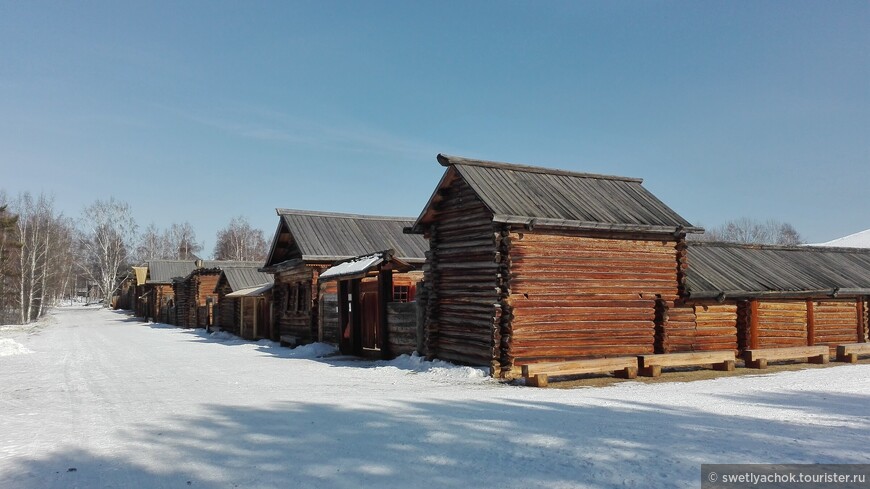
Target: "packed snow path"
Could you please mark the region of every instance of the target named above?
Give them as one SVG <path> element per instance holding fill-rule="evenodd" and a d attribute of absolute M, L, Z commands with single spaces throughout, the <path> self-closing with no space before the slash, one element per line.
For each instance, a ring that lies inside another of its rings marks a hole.
<path fill-rule="evenodd" d="M 683 383 L 646 384 L 627 382 L 604 388 L 552 390 L 507 386 L 481 377 L 479 371 L 405 358 L 391 363 L 299 358 L 299 353 L 266 342 L 250 343 L 162 325 L 144 324 L 121 313 L 91 308 L 61 308 L 38 329 L 0 328 L 0 488 L 180 488 L 395 487 L 480 488 L 699 487 L 700 463 L 870 463 L 870 364 Z"/>

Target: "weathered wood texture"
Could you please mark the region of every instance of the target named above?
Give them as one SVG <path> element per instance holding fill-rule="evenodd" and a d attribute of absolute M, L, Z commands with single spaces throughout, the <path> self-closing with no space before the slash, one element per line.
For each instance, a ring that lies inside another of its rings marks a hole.
<path fill-rule="evenodd" d="M 320 324 L 321 337 L 320 341 L 338 345 L 340 333 L 337 292 L 325 293 L 321 290 L 320 303 L 320 316 L 321 326 Z"/>
<path fill-rule="evenodd" d="M 236 335 L 240 335 L 239 326 L 239 307 L 240 299 L 228 298 L 225 296 L 233 291 L 228 284 L 223 283 L 218 290 L 218 305 L 216 308 L 215 321 L 215 325 L 222 330 Z"/>
<path fill-rule="evenodd" d="M 828 300 L 826 301 L 809 301 L 813 308 L 814 326 L 813 345 L 828 345 L 833 355 L 837 345 L 862 341 L 858 334 L 858 308 L 855 300 Z"/>
<path fill-rule="evenodd" d="M 666 315 L 664 319 L 656 340 L 661 342 L 661 348 L 656 348 L 662 353 L 673 353 L 703 351 L 738 350 L 737 321 L 737 304 L 684 304 L 678 303 L 673 307 L 665 308 Z"/>
<path fill-rule="evenodd" d="M 180 327 L 191 327 L 195 323 L 195 301 L 191 291 L 192 285 L 191 280 L 180 280 L 173 283 L 173 289 L 176 303 L 175 312 L 175 319 L 173 324 Z M 191 314 L 191 308 L 194 308 L 193 314 Z"/>
<path fill-rule="evenodd" d="M 388 350 L 393 357 L 405 354 L 410 354 L 416 351 L 417 339 L 417 304 L 413 302 L 400 303 L 396 302 L 387 303 L 387 310 L 388 332 L 387 336 Z"/>
<path fill-rule="evenodd" d="M 220 277 L 220 270 L 207 272 L 193 275 L 193 286 L 195 291 L 196 313 L 195 326 L 203 328 L 209 326 L 213 321 L 212 315 L 214 311 L 209 309 L 208 302 L 209 297 L 213 306 L 217 306 L 217 297 L 215 290 L 218 281 Z"/>
<path fill-rule="evenodd" d="M 633 355 L 654 353 L 656 295 L 667 301 L 676 300 L 678 292 L 676 241 L 655 241 L 624 239 L 599 239 L 560 233 L 515 232 L 510 234 L 512 330 L 511 350 L 515 365 L 607 356 Z"/>
<path fill-rule="evenodd" d="M 274 320 L 279 331 L 279 336 L 295 336 L 300 345 L 318 341 L 317 328 L 317 307 L 311 307 L 320 303 L 317 297 L 319 290 L 316 281 L 317 271 L 312 267 L 302 264 L 292 269 L 280 272 L 275 275 L 275 282 L 273 287 L 274 307 Z M 298 284 L 303 284 L 311 290 L 307 307 L 302 310 L 298 310 L 293 303 L 292 291 Z"/>
<path fill-rule="evenodd" d="M 807 346 L 807 310 L 805 301 L 758 301 L 758 349 Z"/>
<path fill-rule="evenodd" d="M 501 345 L 500 330 L 496 327 L 502 314 L 499 300 L 501 291 L 499 287 L 506 277 L 500 277 L 497 250 L 502 236 L 496 232 L 490 212 L 465 182 L 457 178 L 453 184 L 439 191 L 440 201 L 434 205 L 438 218 L 429 231 L 430 246 L 424 271 L 427 294 L 426 350 L 430 356 L 466 364 L 490 366 L 495 373 L 500 367 Z"/>
<path fill-rule="evenodd" d="M 859 326 L 860 330 L 859 335 L 862 339 L 859 341 L 866 342 L 870 342 L 870 299 L 867 297 L 861 297 L 857 306 L 859 310 Z"/>

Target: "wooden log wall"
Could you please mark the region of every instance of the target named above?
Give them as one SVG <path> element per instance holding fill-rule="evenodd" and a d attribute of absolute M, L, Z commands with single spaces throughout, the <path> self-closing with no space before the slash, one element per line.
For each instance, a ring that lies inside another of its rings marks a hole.
<path fill-rule="evenodd" d="M 801 300 L 787 301 L 778 301 L 758 300 L 758 334 L 759 348 L 769 348 L 807 346 L 807 313 L 806 302 Z"/>
<path fill-rule="evenodd" d="M 859 312 L 856 300 L 827 300 L 823 301 L 807 301 L 813 309 L 813 345 L 830 345 L 834 354 L 836 345 L 848 343 L 853 343 L 862 341 L 858 333 L 858 326 Z"/>
<path fill-rule="evenodd" d="M 320 303 L 321 337 L 320 341 L 331 344 L 338 345 L 340 334 L 338 307 L 338 301 L 337 292 L 324 293 L 321 290 Z"/>
<path fill-rule="evenodd" d="M 687 304 L 678 302 L 675 306 L 665 308 L 666 315 L 657 331 L 657 345 L 656 352 L 661 353 L 671 353 L 703 351 L 738 350 L 738 306 L 734 304 L 701 303 L 697 304 Z"/>
<path fill-rule="evenodd" d="M 290 288 L 294 287 L 299 283 L 307 284 L 313 290 L 318 290 L 315 278 L 315 269 L 304 264 L 290 270 L 280 272 L 275 275 L 275 283 L 273 289 L 275 320 L 279 329 L 279 336 L 294 336 L 302 344 L 313 342 L 319 340 L 316 333 L 317 325 L 315 312 L 318 307 L 309 307 L 308 311 L 300 312 L 294 311 L 291 302 Z M 313 294 L 315 302 L 311 305 L 318 305 L 317 295 Z"/>
<path fill-rule="evenodd" d="M 863 336 L 859 333 L 860 342 L 870 342 L 870 301 L 867 296 L 860 298 L 858 303 L 859 315 L 860 331 L 863 332 Z"/>
<path fill-rule="evenodd" d="M 220 272 L 210 272 L 194 275 L 193 278 L 195 290 L 196 310 L 196 318 L 194 324 L 198 327 L 204 328 L 209 325 L 209 313 L 207 303 L 207 299 L 211 296 L 214 309 L 216 309 L 218 305 L 215 289 L 220 276 Z M 212 314 L 216 311 L 212 310 Z"/>
<path fill-rule="evenodd" d="M 656 306 L 656 322 L 655 353 L 673 353 L 694 351 L 695 347 L 696 316 L 694 306 L 679 303 L 672 305 L 662 300 L 658 300 Z"/>
<path fill-rule="evenodd" d="M 676 301 L 678 293 L 678 259 L 677 241 L 654 241 L 639 239 L 610 239 L 582 237 L 564 233 L 513 232 L 510 236 L 511 256 L 510 304 L 513 308 L 511 348 L 516 366 L 535 362 L 654 353 L 655 333 L 655 305 L 657 296 L 666 301 Z"/>
<path fill-rule="evenodd" d="M 416 350 L 417 340 L 417 304 L 414 302 L 400 303 L 396 302 L 387 303 L 388 336 L 387 334 L 388 350 L 393 357 L 405 354 L 411 354 Z"/>
<path fill-rule="evenodd" d="M 434 205 L 438 220 L 428 231 L 430 246 L 424 271 L 427 299 L 425 348 L 429 355 L 459 363 L 490 366 L 495 374 L 500 367 L 500 336 L 496 326 L 501 319 L 500 284 L 507 277 L 500 277 L 498 248 L 503 236 L 498 233 L 488 209 L 461 178 L 457 178 L 452 184 L 440 191 L 440 201 Z"/>
<path fill-rule="evenodd" d="M 226 331 L 238 336 L 239 332 L 238 312 L 240 299 L 228 298 L 225 296 L 232 291 L 228 284 L 224 283 L 221 287 L 218 294 L 218 304 L 215 313 L 215 325 L 224 331 Z"/>
<path fill-rule="evenodd" d="M 195 306 L 191 296 L 191 284 L 189 280 L 174 282 L 173 288 L 176 302 L 175 319 L 174 324 L 180 327 L 188 327 L 192 324 L 191 319 L 190 309 Z"/>

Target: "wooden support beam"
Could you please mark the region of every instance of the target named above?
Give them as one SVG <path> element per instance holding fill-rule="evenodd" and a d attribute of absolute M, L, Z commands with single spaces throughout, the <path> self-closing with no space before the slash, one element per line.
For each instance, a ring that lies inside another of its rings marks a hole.
<path fill-rule="evenodd" d="M 378 276 L 378 314 L 379 324 L 378 347 L 380 350 L 382 358 L 392 358 L 389 349 L 389 329 L 387 304 L 393 300 L 393 275 L 391 270 L 380 270 Z"/>
<path fill-rule="evenodd" d="M 807 346 L 814 346 L 815 342 L 815 323 L 814 306 L 814 302 L 811 298 L 806 300 L 807 316 Z"/>
<path fill-rule="evenodd" d="M 749 349 L 759 349 L 759 321 L 758 300 L 754 299 L 750 301 L 750 316 Z"/>
<path fill-rule="evenodd" d="M 864 342 L 867 338 L 865 311 L 864 306 L 864 301 L 860 297 L 856 300 L 857 316 L 857 330 L 858 342 Z"/>
<path fill-rule="evenodd" d="M 354 279 L 350 281 L 350 294 L 349 306 L 351 346 L 352 353 L 355 355 L 361 355 L 362 351 L 361 325 L 362 325 L 361 279 Z"/>

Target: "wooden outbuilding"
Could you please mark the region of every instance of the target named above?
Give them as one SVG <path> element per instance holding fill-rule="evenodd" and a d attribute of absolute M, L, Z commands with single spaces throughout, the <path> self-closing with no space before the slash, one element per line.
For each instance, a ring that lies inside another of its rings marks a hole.
<path fill-rule="evenodd" d="M 670 326 L 669 321 L 664 324 L 665 342 L 672 350 L 689 347 L 702 349 L 707 341 L 727 342 L 739 350 L 784 348 L 827 345 L 834 354 L 837 345 L 868 342 L 868 298 L 870 294 L 870 249 L 797 246 L 793 247 L 700 242 L 689 245 L 689 264 L 684 299 L 678 308 L 680 321 L 690 325 L 694 312 L 697 329 Z"/>
<path fill-rule="evenodd" d="M 217 294 L 218 310 L 215 323 L 218 328 L 232 333 L 247 339 L 270 339 L 277 340 L 277 336 L 272 334 L 271 321 L 271 292 L 273 279 L 271 275 L 258 271 L 259 265 L 255 267 L 243 267 L 223 268 L 215 290 Z"/>
<path fill-rule="evenodd" d="M 186 276 L 196 268 L 194 260 L 152 260 L 146 262 L 141 266 L 133 267 L 133 275 L 136 280 L 135 294 L 136 298 L 136 315 L 140 317 L 158 322 L 175 323 L 175 292 L 173 286 L 174 281 Z"/>
<path fill-rule="evenodd" d="M 215 316 L 218 303 L 218 295 L 216 291 L 217 284 L 224 269 L 240 267 L 255 269 L 261 264 L 254 262 L 230 261 L 207 261 L 197 260 L 192 271 L 182 278 L 176 278 L 172 284 L 175 300 L 175 325 L 186 328 L 211 328 L 215 323 Z"/>
<path fill-rule="evenodd" d="M 640 179 L 590 174 L 438 155 L 438 162 L 448 168 L 425 208 L 408 232 L 423 234 L 430 244 L 425 270 L 426 318 L 426 348 L 429 356 L 462 363 L 489 366 L 494 376 L 518 376 L 522 366 L 527 364 L 655 353 L 656 301 L 671 303 L 678 299 L 686 265 L 686 232 L 701 232 L 644 188 Z"/>
<path fill-rule="evenodd" d="M 393 249 L 343 261 L 324 271 L 319 278 L 322 284 L 332 281 L 338 281 L 338 322 L 341 326 L 340 349 L 342 353 L 368 357 L 389 359 L 416 351 L 418 346 L 418 309 L 415 301 L 417 280 L 422 279 L 421 264 L 412 265 L 397 258 Z"/>
<path fill-rule="evenodd" d="M 336 263 L 385 250 L 393 250 L 395 258 L 405 263 L 420 266 L 424 263 L 427 244 L 423 237 L 403 233 L 403 228 L 413 224 L 413 218 L 390 217 L 278 209 L 279 222 L 265 266 L 261 271 L 274 275 L 273 300 L 273 319 L 282 342 L 288 344 L 303 344 L 318 341 L 339 345 L 342 336 L 340 324 L 336 281 L 321 283 L 319 279 L 321 273 Z M 415 283 L 412 275 L 396 274 L 393 279 L 393 293 L 406 294 Z"/>

